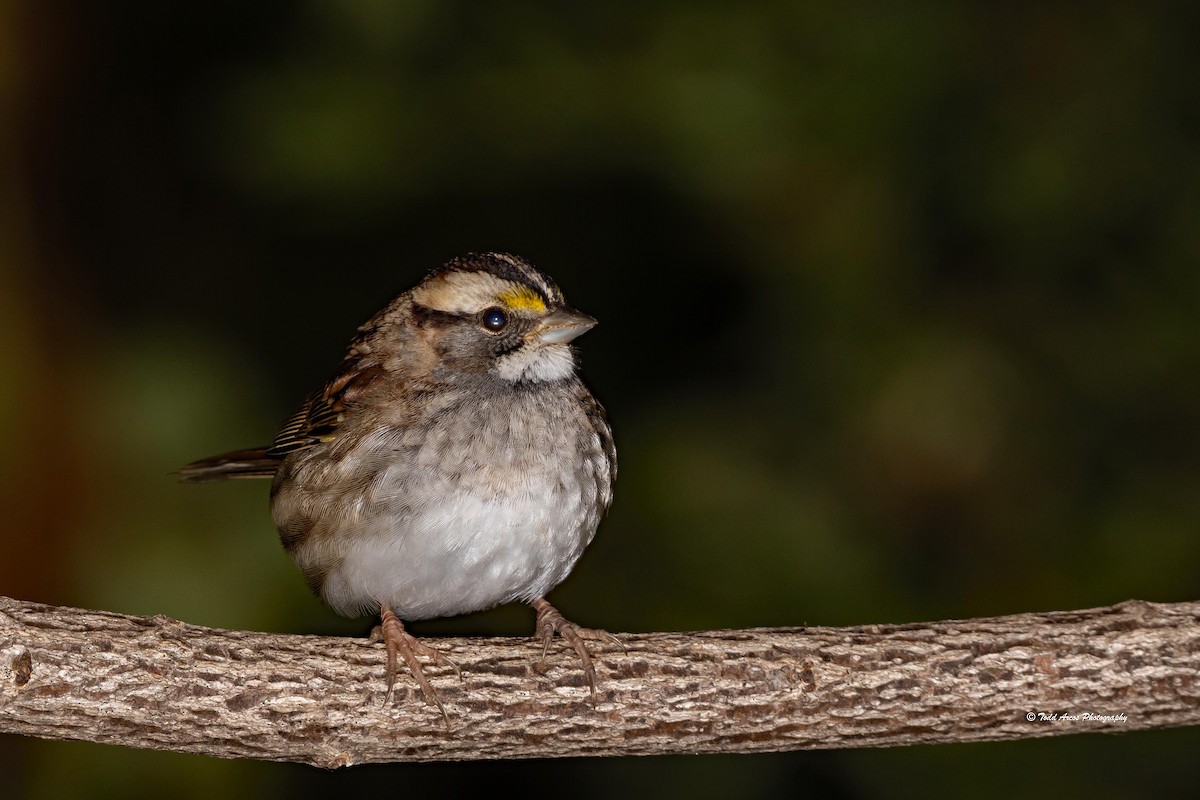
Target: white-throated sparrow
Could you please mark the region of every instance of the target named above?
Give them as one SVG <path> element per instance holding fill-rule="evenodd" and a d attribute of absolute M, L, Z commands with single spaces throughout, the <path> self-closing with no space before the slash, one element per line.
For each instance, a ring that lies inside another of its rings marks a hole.
<path fill-rule="evenodd" d="M 272 446 L 223 454 L 189 464 L 181 470 L 185 482 L 238 477 L 273 477 L 270 511 L 283 543 L 315 593 L 337 613 L 347 616 L 379 613 L 388 658 L 387 693 L 391 695 L 399 653 L 428 697 L 442 707 L 416 656 L 444 658 L 405 632 L 401 621 L 460 615 L 518 600 L 533 605 L 544 652 L 556 631 L 575 648 L 593 692 L 595 672 L 584 637 L 593 632 L 566 621 L 544 596 L 569 575 L 610 506 L 617 467 L 613 439 L 602 408 L 576 374 L 571 341 L 595 325 L 595 319 L 569 308 L 555 283 L 523 259 L 499 252 L 456 258 L 433 271 L 362 326 L 333 378 L 308 398 L 279 431 Z"/>

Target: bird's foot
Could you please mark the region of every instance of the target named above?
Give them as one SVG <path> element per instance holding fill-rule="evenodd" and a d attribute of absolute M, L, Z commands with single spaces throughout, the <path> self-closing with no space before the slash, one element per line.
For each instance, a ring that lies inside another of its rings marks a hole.
<path fill-rule="evenodd" d="M 450 723 L 448 714 L 439 696 L 427 678 L 418 656 L 423 656 L 439 664 L 452 667 L 461 679 L 461 671 L 456 664 L 435 648 L 425 644 L 406 631 L 398 617 L 386 606 L 381 606 L 381 624 L 374 628 L 370 637 L 372 641 L 381 641 L 385 644 L 387 655 L 387 690 L 384 701 L 385 706 L 392 698 L 398 663 L 398 656 L 402 656 L 410 671 L 418 683 L 426 699 L 437 706 L 449 728 Z"/>
<path fill-rule="evenodd" d="M 585 641 L 589 639 L 594 640 L 610 641 L 625 649 L 623 644 L 618 638 L 604 630 L 581 627 L 569 621 L 555 608 L 543 598 L 537 598 L 531 604 L 536 613 L 536 634 L 541 640 L 543 646 L 541 660 L 544 664 L 549 647 L 556 631 L 573 648 L 580 660 L 590 694 L 594 699 L 595 691 L 595 670 L 591 654 Z"/>

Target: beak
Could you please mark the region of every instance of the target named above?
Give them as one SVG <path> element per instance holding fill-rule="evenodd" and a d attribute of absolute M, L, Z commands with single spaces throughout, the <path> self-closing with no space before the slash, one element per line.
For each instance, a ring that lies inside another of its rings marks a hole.
<path fill-rule="evenodd" d="M 597 320 L 583 313 L 568 309 L 563 309 L 551 313 L 542 319 L 540 323 L 532 332 L 530 336 L 545 344 L 563 344 L 568 343 L 592 328 L 597 324 Z"/>

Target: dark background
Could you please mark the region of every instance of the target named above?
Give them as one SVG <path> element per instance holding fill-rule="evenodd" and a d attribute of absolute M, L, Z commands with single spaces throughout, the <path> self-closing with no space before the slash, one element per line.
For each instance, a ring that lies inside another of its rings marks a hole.
<path fill-rule="evenodd" d="M 1104 605 L 1126 599 L 1189 600 L 1200 594 L 1200 339 L 1195 318 L 1200 294 L 1200 17 L 1189 4 L 1120 3 L 977 6 L 671 2 L 580 5 L 349 2 L 51 3 L 18 0 L 0 5 L 0 496 L 0 594 L 237 628 L 364 635 L 370 622 L 340 620 L 311 598 L 275 539 L 262 482 L 182 487 L 168 473 L 197 456 L 266 442 L 299 399 L 329 375 L 357 325 L 440 261 L 470 250 L 504 249 L 532 258 L 602 325 L 581 340 L 585 376 L 611 411 L 622 461 L 616 504 L 587 556 L 554 599 L 571 619 L 617 631 L 910 621 Z M 533 797 L 782 795 L 1121 798 L 1163 796 L 1195 785 L 1196 730 L 881 751 L 361 768 L 339 773 L 80 744 L 0 738 L 0 765 L 6 797 L 326 797 L 332 792 L 444 795 L 501 782 Z M 531 613 L 518 607 L 420 627 L 419 632 L 530 633 Z"/>

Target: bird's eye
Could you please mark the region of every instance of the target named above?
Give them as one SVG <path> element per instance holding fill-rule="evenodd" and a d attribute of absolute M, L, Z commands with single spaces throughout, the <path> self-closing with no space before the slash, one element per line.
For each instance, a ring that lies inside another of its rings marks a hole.
<path fill-rule="evenodd" d="M 508 325 L 508 318 L 505 312 L 499 308 L 494 307 L 486 310 L 483 316 L 483 324 L 489 331 L 498 332 Z"/>

